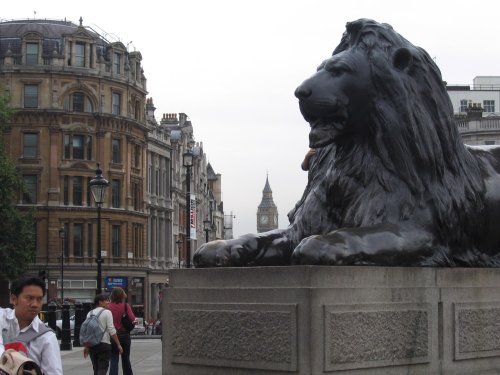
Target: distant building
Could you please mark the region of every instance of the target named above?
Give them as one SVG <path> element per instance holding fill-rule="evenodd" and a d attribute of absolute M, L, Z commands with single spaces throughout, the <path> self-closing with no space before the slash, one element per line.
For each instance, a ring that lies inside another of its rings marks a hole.
<path fill-rule="evenodd" d="M 261 202 L 258 207 L 257 214 L 257 232 L 259 233 L 269 231 L 278 228 L 278 211 L 276 206 L 273 200 L 273 195 L 272 191 L 270 187 L 268 176 L 267 175 L 265 186 L 263 190 L 263 194 Z"/>
<path fill-rule="evenodd" d="M 500 76 L 478 76 L 473 79 L 473 85 L 462 84 L 458 85 L 447 85 L 447 90 L 453 106 L 453 109 L 459 131 L 463 139 L 464 143 L 471 145 L 500 145 Z"/>

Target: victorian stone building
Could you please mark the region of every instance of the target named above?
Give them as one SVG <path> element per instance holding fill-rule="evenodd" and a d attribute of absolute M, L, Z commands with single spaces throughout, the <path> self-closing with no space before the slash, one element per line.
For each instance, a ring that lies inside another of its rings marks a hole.
<path fill-rule="evenodd" d="M 147 99 L 147 83 L 141 64 L 141 52 L 129 52 L 121 42 L 106 39 L 80 21 L 79 26 L 69 21 L 31 20 L 0 22 L 0 93 L 8 96 L 15 113 L 3 135 L 9 154 L 17 164 L 27 189 L 19 195 L 18 207 L 36 209 L 36 262 L 31 269 L 33 273 L 44 271 L 48 281 L 48 299 L 59 298 L 64 284 L 64 297 L 77 301 L 92 301 L 97 285 L 97 251 L 101 248 L 103 287 L 123 286 L 126 290 L 137 316 L 156 316 L 161 298 L 161 289 L 168 284 L 168 270 L 185 263 L 185 229 L 186 169 L 182 164 L 182 155 L 189 149 L 195 153 L 191 187 L 196 190 L 199 201 L 197 230 L 203 234 L 203 223 L 211 206 L 221 208 L 220 191 L 215 203 L 209 203 L 213 193 L 202 144 L 195 144 L 191 123 L 183 113 L 167 124 L 155 122 L 153 99 Z M 97 211 L 89 186 L 99 164 L 109 185 L 101 213 L 101 244 L 97 243 Z M 190 246 L 193 250 L 204 241 L 205 236 L 199 236 Z M 222 238 L 223 234 L 214 230 L 211 238 Z M 219 211 L 214 217 L 224 217 Z"/>
<path fill-rule="evenodd" d="M 59 296 L 61 287 L 60 268 L 64 267 L 64 295 L 76 300 L 91 300 L 96 290 L 96 255 L 99 248 L 96 238 L 97 229 L 96 210 L 88 183 L 94 176 L 98 162 L 110 184 L 106 200 L 102 208 L 102 239 L 103 277 L 116 277 L 112 283 L 124 276 L 128 277 L 119 284 L 127 288 L 130 302 L 139 314 L 144 309 L 145 295 L 143 286 L 148 265 L 147 252 L 147 215 L 144 197 L 146 178 L 146 146 L 148 131 L 144 110 L 146 99 L 146 82 L 141 65 L 142 56 L 139 52 L 128 53 L 123 43 L 108 41 L 89 28 L 64 21 L 26 20 L 0 23 L 0 85 L 4 94 L 10 97 L 10 105 L 16 112 L 4 136 L 10 155 L 17 163 L 27 189 L 19 198 L 18 205 L 35 207 L 37 212 L 36 235 L 36 258 L 35 271 L 43 269 L 48 276 L 49 298 Z M 65 257 L 61 266 L 61 253 Z"/>

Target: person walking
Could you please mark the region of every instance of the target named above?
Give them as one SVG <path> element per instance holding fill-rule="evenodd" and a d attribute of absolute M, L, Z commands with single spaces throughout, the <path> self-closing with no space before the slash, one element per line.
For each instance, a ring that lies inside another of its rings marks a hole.
<path fill-rule="evenodd" d="M 96 315 L 100 314 L 98 318 L 100 326 L 104 329 L 104 333 L 100 343 L 90 347 L 85 347 L 84 352 L 84 359 L 90 354 L 90 358 L 93 366 L 94 375 L 106 375 L 109 367 L 111 352 L 111 338 L 116 345 L 118 352 L 122 353 L 123 350 L 121 346 L 114 326 L 112 313 L 107 308 L 110 301 L 107 294 L 100 294 L 95 297 L 94 302 L 95 308 L 87 314 L 87 319 L 91 314 Z"/>
<path fill-rule="evenodd" d="M 133 373 L 130 361 L 131 340 L 129 331 L 124 328 L 122 322 L 122 315 L 127 314 L 131 322 L 135 321 L 135 316 L 130 306 L 126 301 L 127 296 L 124 290 L 119 287 L 114 287 L 111 293 L 111 303 L 107 306 L 112 313 L 113 321 L 118 333 L 118 337 L 123 350 L 121 357 L 122 359 L 122 367 L 124 375 L 133 375 Z M 109 375 L 118 375 L 118 370 L 119 354 L 116 347 L 112 346 L 111 363 Z"/>
<path fill-rule="evenodd" d="M 59 345 L 55 333 L 51 330 L 46 330 L 44 323 L 37 317 L 42 307 L 42 301 L 46 291 L 45 286 L 45 282 L 41 279 L 34 277 L 24 277 L 12 282 L 10 301 L 15 309 L 5 308 L 0 308 L 0 356 L 6 351 L 7 344 L 16 341 L 22 341 L 21 337 L 29 335 L 35 337 L 26 344 L 28 357 L 36 363 L 45 375 L 63 375 Z"/>

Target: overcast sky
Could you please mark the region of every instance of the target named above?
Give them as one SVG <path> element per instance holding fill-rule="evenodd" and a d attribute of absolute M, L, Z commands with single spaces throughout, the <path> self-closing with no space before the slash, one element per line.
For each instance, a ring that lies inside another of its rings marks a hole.
<path fill-rule="evenodd" d="M 500 75 L 499 1 L 463 1 L 445 2 L 424 0 L 417 2 L 400 1 L 268 0 L 229 0 L 87 1 L 82 2 L 25 0 L 11 3 L 2 10 L 2 19 L 42 18 L 66 19 L 77 24 L 81 15 L 84 25 L 107 33 L 107 39 L 115 38 L 142 54 L 149 95 L 157 108 L 156 117 L 159 122 L 163 113 L 186 113 L 192 121 L 196 141 L 203 142 L 204 150 L 215 171 L 221 174 L 225 214 L 234 213 L 234 236 L 256 231 L 256 211 L 261 199 L 267 173 L 280 216 L 279 225 L 283 229 L 289 224 L 286 215 L 300 197 L 306 185 L 307 175 L 299 167 L 308 146 L 308 125 L 300 114 L 294 90 L 305 79 L 313 73 L 321 61 L 328 57 L 339 42 L 347 22 L 363 17 L 390 24 L 410 42 L 427 50 L 440 67 L 444 80 L 452 84 L 469 83 L 477 75 Z"/>

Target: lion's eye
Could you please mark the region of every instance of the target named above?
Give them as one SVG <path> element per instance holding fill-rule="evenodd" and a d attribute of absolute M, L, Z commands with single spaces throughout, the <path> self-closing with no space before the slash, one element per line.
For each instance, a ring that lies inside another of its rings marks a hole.
<path fill-rule="evenodd" d="M 324 69 L 329 72 L 332 76 L 336 77 L 346 73 L 353 72 L 353 69 L 345 64 L 341 62 L 337 61 L 330 61 L 325 64 Z"/>
<path fill-rule="evenodd" d="M 346 72 L 345 71 L 345 70 L 337 66 L 333 65 L 328 65 L 328 63 L 325 67 L 325 70 L 329 72 L 332 76 L 336 77 L 341 75 Z"/>

